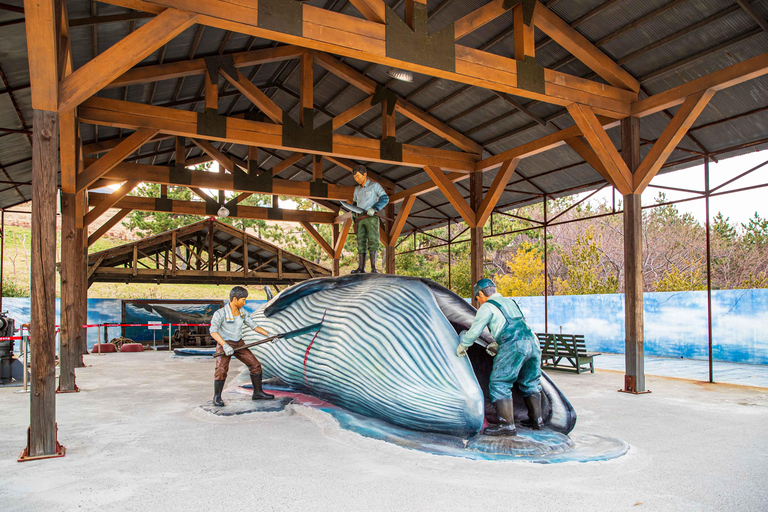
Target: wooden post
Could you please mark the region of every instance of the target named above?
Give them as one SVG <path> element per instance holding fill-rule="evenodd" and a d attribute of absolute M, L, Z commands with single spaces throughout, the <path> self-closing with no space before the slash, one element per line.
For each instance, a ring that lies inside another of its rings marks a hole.
<path fill-rule="evenodd" d="M 340 274 L 340 258 L 335 258 L 335 252 L 334 250 L 332 273 L 333 276 L 338 277 Z M 333 247 L 335 248 L 339 240 L 340 232 L 338 224 L 333 224 L 332 230 L 333 236 Z"/>
<path fill-rule="evenodd" d="M 75 221 L 77 205 L 76 194 L 61 192 L 61 266 L 60 270 L 61 292 L 59 351 L 60 371 L 58 392 L 72 392 L 77 390 L 75 382 L 75 368 L 80 349 L 78 336 L 80 328 L 80 320 L 77 288 L 81 283 L 81 270 L 78 266 L 78 255 L 81 251 L 76 231 Z"/>
<path fill-rule="evenodd" d="M 313 76 L 313 58 L 311 54 L 306 53 L 301 56 L 300 65 L 300 109 L 299 116 L 301 125 L 306 127 L 307 119 L 305 119 L 306 110 L 313 110 L 313 85 L 314 81 Z"/>
<path fill-rule="evenodd" d="M 624 194 L 624 240 L 625 274 L 625 380 L 623 392 L 645 393 L 644 358 L 643 298 L 642 218 L 641 194 Z M 640 164 L 639 137 L 639 119 L 634 117 L 628 117 L 621 121 L 622 139 L 622 157 L 633 174 Z"/>
<path fill-rule="evenodd" d="M 389 245 L 385 246 L 384 258 L 385 262 L 385 272 L 388 274 L 396 274 L 395 261 L 395 250 L 397 243 L 397 239 L 400 237 L 394 237 L 390 236 Z M 387 233 L 392 234 L 395 216 L 393 203 L 389 203 L 385 209 L 387 219 L 385 223 Z"/>
<path fill-rule="evenodd" d="M 75 266 L 79 271 L 78 280 L 78 285 L 75 289 L 75 302 L 79 320 L 78 327 L 78 338 L 79 354 L 76 361 L 76 367 L 86 367 L 83 359 L 83 355 L 88 354 L 88 347 L 87 330 L 81 326 L 87 324 L 87 293 L 89 285 L 88 282 L 88 237 L 87 228 L 84 227 L 83 220 L 87 195 L 83 192 L 79 192 L 76 199 L 77 205 L 76 229 L 75 246 L 80 248 L 76 251 Z"/>
<path fill-rule="evenodd" d="M 322 181 L 323 177 L 323 170 L 322 155 L 313 155 L 313 180 L 318 180 Z"/>
<path fill-rule="evenodd" d="M 26 456 L 33 457 L 57 455 L 55 395 L 55 293 L 56 231 L 56 207 L 58 156 L 57 113 L 33 109 L 32 177 L 31 250 L 31 353 L 32 360 L 31 377 L 29 442 Z"/>
<path fill-rule="evenodd" d="M 475 283 L 483 277 L 484 246 L 483 243 L 483 226 L 479 225 L 474 228 L 470 227 L 470 287 L 473 288 Z M 470 207 L 473 212 L 477 212 L 483 200 L 482 177 L 482 173 L 477 172 L 470 175 Z M 474 296 L 471 299 L 474 307 L 479 307 Z"/>

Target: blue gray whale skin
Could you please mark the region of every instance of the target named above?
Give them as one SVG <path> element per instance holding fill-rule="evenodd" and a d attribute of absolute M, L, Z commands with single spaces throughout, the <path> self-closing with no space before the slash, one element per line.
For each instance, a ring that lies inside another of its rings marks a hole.
<path fill-rule="evenodd" d="M 454 352 L 459 343 L 458 332 L 470 328 L 476 310 L 459 296 L 428 279 L 380 274 L 363 274 L 308 280 L 284 290 L 252 315 L 255 321 L 271 333 L 287 332 L 325 319 L 320 332 L 259 346 L 253 349 L 262 364 L 265 377 L 277 377 L 293 389 L 316 396 L 352 412 L 380 419 L 407 429 L 469 437 L 482 430 L 488 393 L 487 387 L 492 361 L 483 348 L 492 340 L 487 331 L 469 351 L 469 358 L 458 358 Z M 572 406 L 550 379 L 542 375 L 543 416 L 547 427 L 566 434 L 574 427 L 576 416 Z M 527 418 L 521 397 L 515 388 L 516 418 Z M 251 331 L 244 336 L 247 343 L 260 337 Z"/>

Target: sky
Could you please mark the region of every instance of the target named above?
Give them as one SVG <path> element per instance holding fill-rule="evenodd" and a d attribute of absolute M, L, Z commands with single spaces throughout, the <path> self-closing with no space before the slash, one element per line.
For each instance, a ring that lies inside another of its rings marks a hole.
<path fill-rule="evenodd" d="M 734 224 L 746 223 L 756 212 L 763 218 L 768 218 L 768 186 L 758 189 L 711 197 L 710 202 L 710 214 L 713 218 L 719 211 Z M 759 151 L 721 161 L 718 163 L 710 162 L 710 189 L 714 189 L 719 185 L 758 165 L 768 162 L 768 151 Z M 658 176 L 651 181 L 651 185 L 655 185 L 692 190 L 704 191 L 705 186 L 704 175 L 704 163 L 695 167 Z M 755 185 L 768 184 L 768 164 L 722 188 L 718 192 L 738 189 Z M 649 186 L 642 196 L 643 205 L 652 205 L 659 192 L 664 192 L 669 200 L 678 200 L 694 197 L 693 194 L 660 189 Z M 680 212 L 689 212 L 701 223 L 705 223 L 705 203 L 704 198 L 680 203 L 676 205 Z M 611 190 L 608 188 L 594 195 L 589 201 L 604 201 L 611 204 Z M 582 198 L 589 194 L 581 194 L 576 197 Z M 617 201 L 621 197 L 617 192 Z"/>

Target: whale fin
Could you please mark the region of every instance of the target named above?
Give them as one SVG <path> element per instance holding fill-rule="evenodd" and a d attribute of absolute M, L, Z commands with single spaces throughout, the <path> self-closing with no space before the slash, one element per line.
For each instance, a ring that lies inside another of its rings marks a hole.
<path fill-rule="evenodd" d="M 273 295 L 269 287 L 265 285 L 263 288 L 267 297 L 268 302 L 269 301 L 273 299 Z"/>

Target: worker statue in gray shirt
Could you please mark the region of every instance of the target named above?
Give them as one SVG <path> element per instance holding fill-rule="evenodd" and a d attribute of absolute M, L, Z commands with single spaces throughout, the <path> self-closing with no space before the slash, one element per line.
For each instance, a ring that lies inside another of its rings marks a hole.
<path fill-rule="evenodd" d="M 355 222 L 357 230 L 358 260 L 358 268 L 351 271 L 352 274 L 365 273 L 366 252 L 369 256 L 371 265 L 371 273 L 377 273 L 376 262 L 380 242 L 379 219 L 375 214 L 388 204 L 389 198 L 381 185 L 368 179 L 366 166 L 356 165 L 353 169 L 353 177 L 358 184 L 355 188 L 353 198 L 353 205 L 363 212 L 355 215 Z"/>
<path fill-rule="evenodd" d="M 245 345 L 242 334 L 244 324 L 258 333 L 265 336 L 269 336 L 268 332 L 253 321 L 244 308 L 248 292 L 244 287 L 236 286 L 230 292 L 230 301 L 227 305 L 215 312 L 211 319 L 210 334 L 217 343 L 213 405 L 218 406 L 224 406 L 221 396 L 228 372 L 230 360 L 233 355 L 248 367 L 253 387 L 252 400 L 265 400 L 274 399 L 273 395 L 265 393 L 262 388 L 262 369 L 260 363 L 252 352 L 248 349 L 237 350 Z"/>

